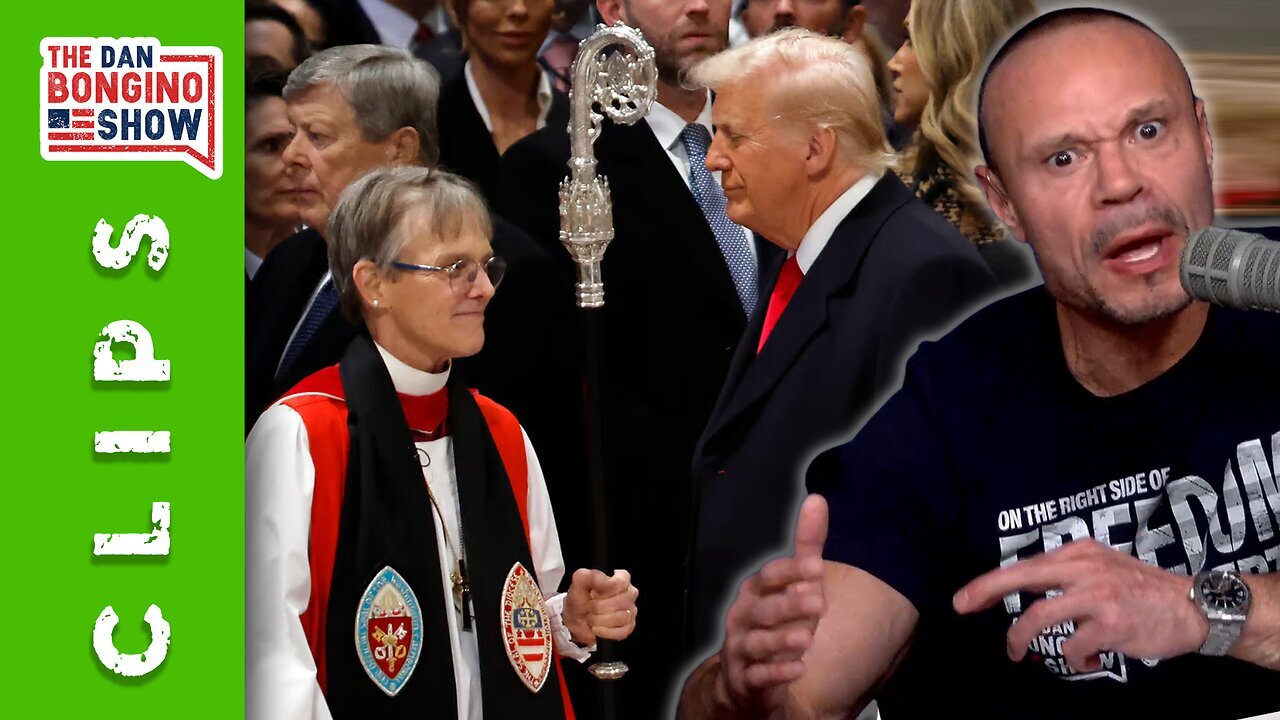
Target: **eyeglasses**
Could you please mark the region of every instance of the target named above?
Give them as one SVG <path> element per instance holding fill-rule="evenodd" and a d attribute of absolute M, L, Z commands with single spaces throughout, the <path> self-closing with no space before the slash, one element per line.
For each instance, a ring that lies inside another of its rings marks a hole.
<path fill-rule="evenodd" d="M 455 293 L 464 294 L 473 287 L 479 272 L 483 270 L 492 286 L 496 289 L 504 277 L 507 267 L 506 261 L 500 257 L 494 256 L 481 263 L 468 258 L 461 259 L 447 266 L 422 265 L 397 261 L 389 262 L 390 266 L 399 270 L 431 273 L 444 272 L 448 278 L 451 287 Z"/>

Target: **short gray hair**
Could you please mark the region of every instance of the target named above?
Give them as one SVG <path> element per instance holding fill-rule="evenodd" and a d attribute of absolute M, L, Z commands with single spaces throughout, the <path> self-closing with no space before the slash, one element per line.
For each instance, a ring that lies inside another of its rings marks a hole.
<path fill-rule="evenodd" d="M 419 135 L 418 164 L 428 167 L 437 165 L 440 157 L 437 112 L 440 89 L 439 75 L 429 64 L 403 49 L 371 44 L 339 46 L 314 54 L 293 70 L 283 91 L 284 100 L 291 102 L 313 87 L 329 83 L 336 87 L 352 109 L 364 139 L 371 142 L 380 142 L 402 127 L 413 127 Z"/>
<path fill-rule="evenodd" d="M 480 191 L 468 179 L 439 170 L 416 166 L 376 168 L 353 182 L 342 192 L 328 222 L 328 258 L 333 280 L 340 299 L 344 316 L 356 323 L 361 321 L 361 301 L 353 279 L 353 269 L 360 260 L 368 259 L 387 272 L 397 272 L 390 265 L 412 239 L 405 231 L 404 223 L 411 212 L 420 213 L 436 239 L 443 242 L 455 239 L 469 229 L 478 228 L 487 240 L 492 237 L 492 221 Z"/>
<path fill-rule="evenodd" d="M 884 171 L 896 158 L 886 138 L 880 104 L 870 63 L 859 50 L 840 39 L 793 27 L 766 35 L 719 53 L 695 65 L 688 73 L 688 81 L 697 87 L 715 89 L 752 80 L 766 80 L 770 83 L 772 108 L 781 118 L 804 121 L 821 128 L 830 128 L 837 136 L 842 157 L 873 172 Z"/>

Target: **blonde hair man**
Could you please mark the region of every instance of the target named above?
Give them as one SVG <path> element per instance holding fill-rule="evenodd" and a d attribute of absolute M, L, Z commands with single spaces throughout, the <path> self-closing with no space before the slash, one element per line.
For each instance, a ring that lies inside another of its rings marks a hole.
<path fill-rule="evenodd" d="M 918 201 L 886 166 L 892 158 L 882 127 L 870 68 L 862 53 L 839 40 L 795 28 L 771 34 L 709 59 L 691 69 L 689 81 L 717 91 L 713 113 L 716 131 L 707 156 L 707 169 L 721 172 L 728 217 L 786 251 L 761 277 L 760 305 L 737 348 L 726 383 L 693 457 L 699 501 L 691 577 L 695 644 L 706 647 L 732 588 L 760 559 L 782 547 L 803 487 L 795 479 L 814 449 L 850 428 L 896 382 L 903 360 L 920 336 L 941 329 L 990 291 L 995 282 L 972 246 L 949 224 Z"/>
<path fill-rule="evenodd" d="M 680 718 L 852 718 L 874 697 L 884 718 L 979 717 L 993 719 L 1111 717 L 1241 718 L 1280 710 L 1280 587 L 1274 473 L 1280 445 L 1275 404 L 1256 400 L 1280 396 L 1273 360 L 1280 351 L 1280 324 L 1274 316 L 1193 302 L 1179 283 L 1179 258 L 1191 233 L 1213 222 L 1212 145 L 1203 101 L 1196 99 L 1181 61 L 1165 40 L 1133 17 L 1097 8 L 1064 8 L 1030 21 L 997 51 L 981 86 L 979 125 L 986 164 L 977 169 L 989 203 L 1018 240 L 1031 243 L 1046 284 L 993 303 L 911 357 L 902 386 L 849 441 L 812 461 L 807 480 L 815 493 L 798 513 L 793 557 L 774 560 L 745 582 L 727 615 L 724 648 L 691 675 L 683 696 Z"/>

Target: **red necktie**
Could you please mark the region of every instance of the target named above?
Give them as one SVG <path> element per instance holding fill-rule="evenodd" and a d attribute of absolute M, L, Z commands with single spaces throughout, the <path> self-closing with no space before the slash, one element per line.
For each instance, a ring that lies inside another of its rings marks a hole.
<path fill-rule="evenodd" d="M 764 321 L 757 352 L 761 351 L 785 308 L 794 294 L 804 276 L 793 254 L 785 262 L 771 294 Z"/>
<path fill-rule="evenodd" d="M 426 43 L 433 39 L 435 35 L 434 29 L 427 21 L 420 21 L 413 37 L 411 47 L 416 47 Z"/>

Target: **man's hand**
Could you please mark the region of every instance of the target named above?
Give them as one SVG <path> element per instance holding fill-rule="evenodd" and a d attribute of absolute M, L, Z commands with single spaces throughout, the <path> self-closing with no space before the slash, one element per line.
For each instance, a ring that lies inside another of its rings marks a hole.
<path fill-rule="evenodd" d="M 815 630 L 826 608 L 823 583 L 824 569 L 822 554 L 828 527 L 827 503 L 821 496 L 813 495 L 806 499 L 801 508 L 796 528 L 794 557 L 774 560 L 744 582 L 737 598 L 728 611 L 726 640 L 721 653 L 722 672 L 718 676 L 717 694 L 737 708 L 765 711 L 782 705 L 786 698 L 788 685 L 800 677 L 804 670 L 802 658 L 813 643 Z"/>
<path fill-rule="evenodd" d="M 562 621 L 577 644 L 584 647 L 594 644 L 598 638 L 609 640 L 623 640 L 635 630 L 638 589 L 631 584 L 629 572 L 625 570 L 617 570 L 611 577 L 599 570 L 578 569 L 574 574 L 565 599 Z"/>
<path fill-rule="evenodd" d="M 1209 632 L 1206 618 L 1189 598 L 1193 579 L 1167 571 L 1091 540 L 1071 542 L 1061 548 L 982 575 L 959 590 L 952 600 L 956 611 L 963 614 L 987 609 L 1007 594 L 1018 591 L 1041 593 L 1059 589 L 1062 594 L 1034 601 L 1006 635 L 1010 659 L 1022 661 L 1032 640 L 1047 627 L 1069 621 L 1077 623 L 1074 634 L 1063 644 L 1063 653 L 1069 665 L 1078 672 L 1094 671 L 1100 666 L 1099 652 L 1117 651 L 1133 657 L 1152 659 L 1171 657 L 1198 650 Z"/>

